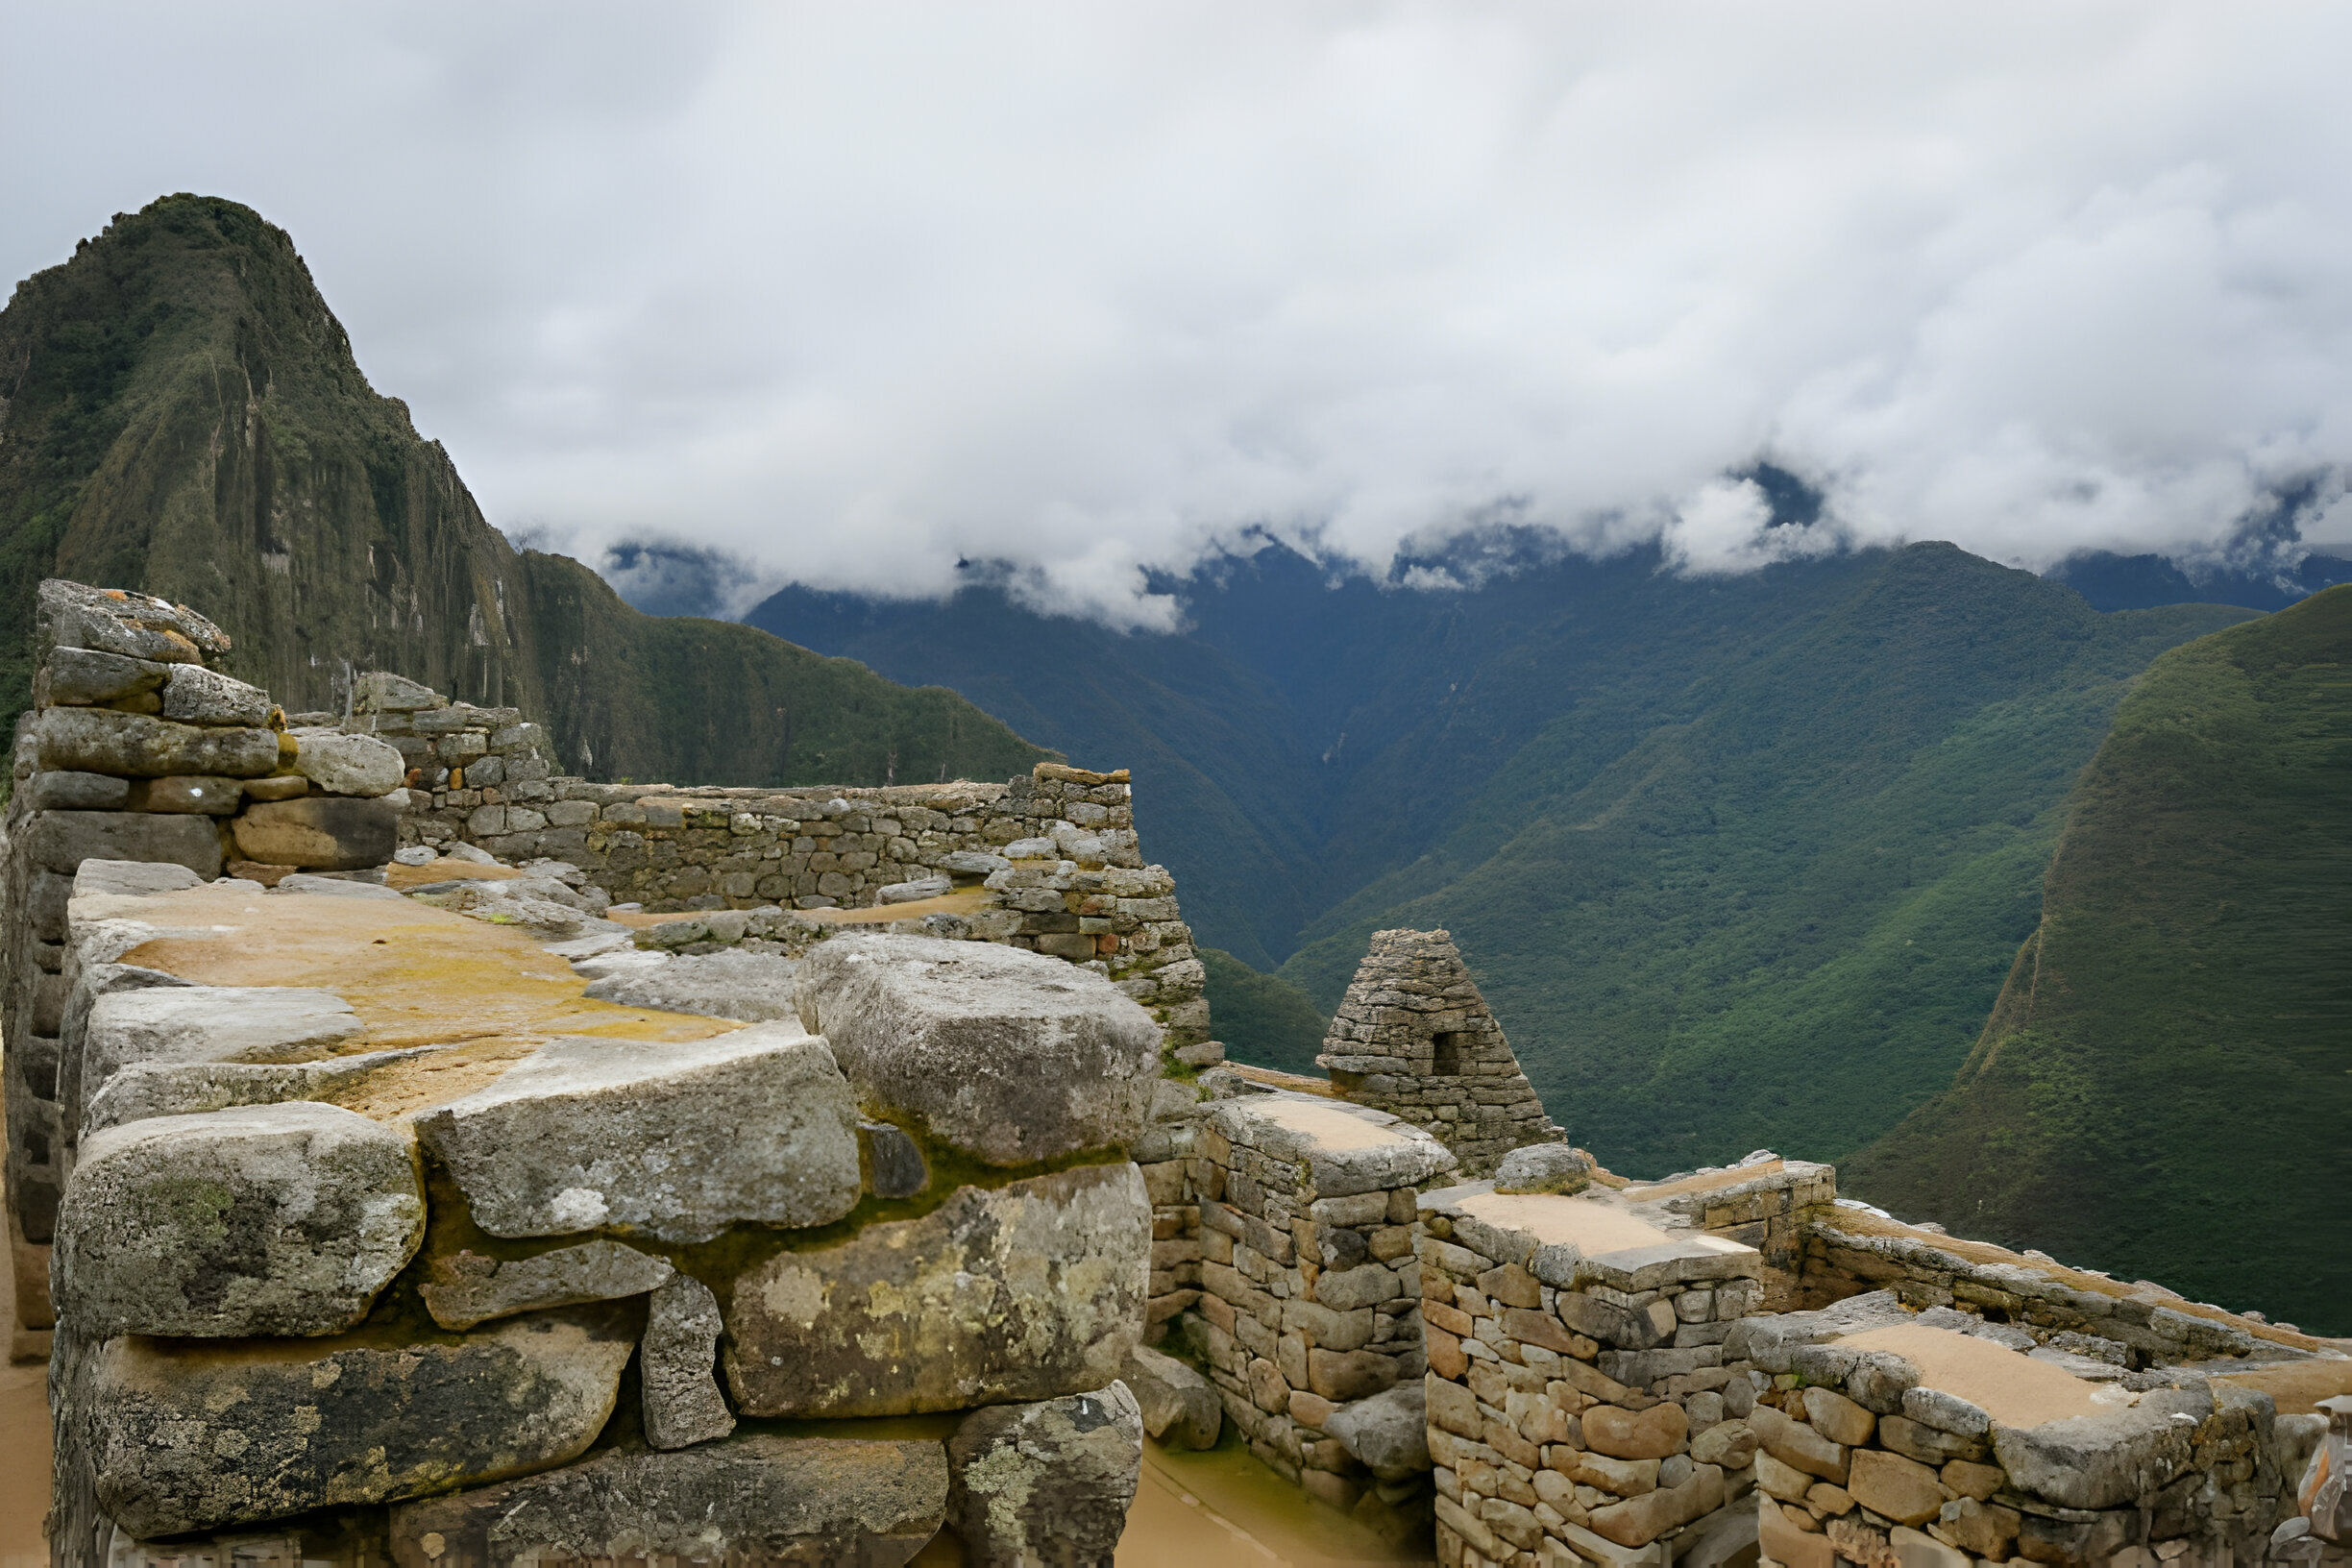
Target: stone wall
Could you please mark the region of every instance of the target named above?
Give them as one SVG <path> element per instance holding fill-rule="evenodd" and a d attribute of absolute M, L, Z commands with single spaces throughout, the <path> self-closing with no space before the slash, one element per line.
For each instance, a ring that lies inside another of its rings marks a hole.
<path fill-rule="evenodd" d="M 2019 1327 L 1937 1305 L 1918 1311 L 1890 1289 L 1850 1295 L 1817 1311 L 1761 1312 L 1766 1261 L 1751 1247 L 1697 1228 L 1638 1188 L 1568 1197 L 1507 1195 L 1477 1183 L 1424 1197 L 1421 1253 L 1430 1352 L 1429 1439 L 1438 1488 L 1438 1560 L 1445 1565 L 1713 1565 L 1754 1552 L 1786 1568 L 1971 1568 L 2026 1561 L 2075 1568 L 2347 1560 L 2343 1548 L 2313 1535 L 2296 1498 L 2324 1424 L 2318 1415 L 2279 1416 L 2271 1394 L 2220 1379 L 2245 1363 L 2200 1359 L 2131 1372 L 2085 1360 Z"/>
<path fill-rule="evenodd" d="M 1565 1134 L 1552 1122 L 1447 932 L 1396 930 L 1377 933 L 1335 1017 L 1317 1063 L 1328 1070 L 1336 1092 L 1351 1100 L 1385 1111 L 1431 1131 L 1456 1154 L 1465 1174 L 1489 1175 L 1506 1153 L 1526 1145 L 1565 1141 Z"/>
<path fill-rule="evenodd" d="M 458 705 L 398 676 L 378 673 L 359 676 L 347 727 L 396 746 L 410 768 L 402 842 L 434 848 L 464 842 L 515 864 L 547 858 L 576 866 L 615 902 L 684 912 L 867 909 L 903 901 L 930 934 L 996 942 L 1095 967 L 1154 1012 L 1174 1050 L 1210 1038 L 1204 973 L 1165 869 L 1142 861 L 1127 772 L 1098 772 L 1046 763 L 1004 784 L 964 781 L 925 786 L 772 789 L 600 784 L 551 773 L 545 732 L 515 710 Z M 929 898 L 968 894 L 954 910 L 934 910 Z"/>
<path fill-rule="evenodd" d="M 397 759 L 370 741 L 289 728 L 265 693 L 219 671 L 232 652 L 230 637 L 195 611 L 142 595 L 48 579 L 38 589 L 33 705 L 17 722 L 1 894 L 11 911 L 0 975 L 0 1017 L 7 1042 L 9 1225 L 16 1264 L 18 1324 L 45 1324 L 45 1260 L 77 1129 L 60 1115 L 70 974 L 65 944 L 67 898 L 76 868 L 90 856 L 175 864 L 209 879 L 233 860 L 300 843 L 320 866 L 374 865 L 391 857 L 395 844 Z"/>
<path fill-rule="evenodd" d="M 1198 1293 L 1175 1324 L 1182 1343 L 1206 1368 L 1231 1421 L 1259 1459 L 1318 1499 L 1395 1535 L 1425 1528 L 1428 1492 L 1418 1384 L 1426 1364 L 1412 1253 L 1416 1186 L 1455 1167 L 1453 1157 L 1434 1139 L 1396 1117 L 1318 1096 L 1250 1092 L 1212 1102 L 1200 1115 L 1186 1194 L 1197 1214 Z"/>

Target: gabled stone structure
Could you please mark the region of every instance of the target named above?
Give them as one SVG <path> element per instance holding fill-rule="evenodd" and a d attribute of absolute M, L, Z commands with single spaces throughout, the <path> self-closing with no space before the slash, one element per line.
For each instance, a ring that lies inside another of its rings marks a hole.
<path fill-rule="evenodd" d="M 1550 1119 L 1447 931 L 1392 930 L 1374 934 L 1369 951 L 1336 1012 L 1317 1063 L 1329 1070 L 1335 1090 L 1347 1099 L 1385 1111 L 1432 1131 L 1457 1156 L 1466 1176 L 1486 1177 L 1505 1154 L 1523 1145 L 1566 1141 L 1566 1134 Z"/>

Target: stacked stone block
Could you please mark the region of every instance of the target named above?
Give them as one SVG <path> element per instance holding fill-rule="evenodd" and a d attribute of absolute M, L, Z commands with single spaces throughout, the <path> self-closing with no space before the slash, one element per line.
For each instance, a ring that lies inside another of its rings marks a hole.
<path fill-rule="evenodd" d="M 604 784 L 551 773 L 548 735 L 514 709 L 452 704 L 418 683 L 379 671 L 358 676 L 346 727 L 396 746 L 408 769 L 402 844 L 440 848 L 466 843 L 511 863 L 549 858 L 573 865 L 614 900 L 659 911 L 756 914 L 755 942 L 786 937 L 785 912 L 872 907 L 981 888 L 992 895 L 984 909 L 934 916 L 905 929 L 950 938 L 996 942 L 1096 968 L 1154 1012 L 1174 1049 L 1209 1039 L 1205 978 L 1166 869 L 1143 863 L 1134 824 L 1131 777 L 1046 763 L 1002 785 L 958 781 L 931 786 L 760 789 Z M 698 929 L 686 922 L 652 940 L 657 946 L 742 943 L 747 930 L 723 919 Z"/>
<path fill-rule="evenodd" d="M 1107 1559 L 1136 1485 L 1142 1417 L 1117 1378 L 1139 1342 L 1149 1269 L 1149 1198 L 1131 1161 L 1161 1082 L 1160 1029 L 1108 980 L 1010 948 L 870 933 L 831 938 L 798 966 L 794 1017 L 672 1043 L 593 1035 L 549 1040 L 467 1092 L 409 1110 L 365 1113 L 298 1097 L 351 1031 L 270 1046 L 228 1109 L 189 1111 L 253 1054 L 254 1016 L 237 988 L 168 986 L 143 994 L 217 993 L 176 1019 L 167 1053 L 139 1059 L 155 1033 L 102 1016 L 86 1031 L 86 1089 L 101 1100 L 126 1075 L 162 1087 L 86 1139 L 57 1221 L 56 1562 L 163 1563 L 281 1529 L 303 1557 L 464 1565 L 551 1557 L 903 1563 L 951 1518 L 974 1561 Z M 228 912 L 303 929 L 302 893 L 249 911 L 254 895 L 102 865 L 83 869 L 66 941 L 94 968 L 159 936 L 210 937 Z M 949 1438 L 876 1440 L 738 1429 L 738 1417 L 841 1418 L 969 1410 Z"/>
<path fill-rule="evenodd" d="M 1489 1176 L 1504 1154 L 1524 1145 L 1565 1141 L 1565 1134 L 1551 1121 L 1448 933 L 1397 930 L 1377 933 L 1335 1017 L 1317 1062 L 1329 1070 L 1335 1090 L 1349 1099 L 1391 1113 L 1430 1130 L 1457 1155 L 1466 1175 Z"/>
<path fill-rule="evenodd" d="M 1835 1167 L 1824 1164 L 1781 1159 L 1759 1150 L 1736 1167 L 1649 1189 L 1635 1187 L 1626 1193 L 1635 1213 L 1671 1227 L 1695 1227 L 1755 1248 L 1762 1259 L 1766 1311 L 1785 1311 L 1825 1302 L 1818 1286 L 1806 1284 L 1812 1224 L 1830 1211 L 1837 1197 Z"/>
<path fill-rule="evenodd" d="M 1437 1485 L 1437 1559 L 1447 1566 L 1666 1563 L 1688 1555 L 1698 1540 L 1742 1523 L 1729 1509 L 1752 1483 L 1753 1440 L 1738 1423 L 1753 1403 L 1745 1370 L 1727 1364 L 1723 1340 L 1761 1298 L 1761 1260 L 1752 1248 L 1699 1233 L 1656 1234 L 1598 1198 L 1521 1195 L 1499 1201 L 1490 1183 L 1433 1191 L 1423 1198 L 1420 1284 L 1429 1347 L 1429 1439 Z"/>
<path fill-rule="evenodd" d="M 226 862 L 259 850 L 289 855 L 303 865 L 335 869 L 355 856 L 377 865 L 393 851 L 396 809 L 379 797 L 400 782 L 355 766 L 372 743 L 336 741 L 306 757 L 265 693 L 226 674 L 232 639 L 197 612 L 148 596 L 50 579 L 37 590 L 33 706 L 18 720 L 7 823 L 6 898 L 12 911 L 0 980 L 0 1017 L 8 1042 L 8 1182 L 21 1325 L 46 1323 L 38 1248 L 50 1241 L 78 1125 L 62 1112 L 66 1028 L 75 980 L 65 946 L 67 905 L 75 871 L 86 858 L 179 865 L 203 879 L 219 875 Z"/>
<path fill-rule="evenodd" d="M 1419 1426 L 1415 1386 L 1425 1366 L 1412 1244 L 1417 1186 L 1454 1168 L 1453 1156 L 1435 1139 L 1395 1117 L 1315 1095 L 1247 1094 L 1210 1103 L 1194 1135 L 1196 1156 L 1186 1164 L 1198 1217 L 1198 1301 L 1182 1321 L 1186 1344 L 1206 1365 L 1231 1421 L 1262 1462 L 1325 1502 L 1384 1526 L 1411 1514 L 1427 1496 L 1426 1458 L 1369 1442 L 1399 1420 Z"/>

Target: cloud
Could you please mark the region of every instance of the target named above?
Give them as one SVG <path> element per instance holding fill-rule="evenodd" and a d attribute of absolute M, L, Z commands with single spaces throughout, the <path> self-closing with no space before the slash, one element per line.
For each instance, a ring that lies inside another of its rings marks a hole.
<path fill-rule="evenodd" d="M 2313 537 L 2343 534 L 2352 401 L 2352 123 L 2336 109 L 2352 13 L 2322 6 L 1979 6 L 1020 5 L 16 8 L 0 29 L 0 138 L 43 152 L 0 166 L 0 259 L 13 275 L 61 258 L 111 212 L 179 188 L 246 199 L 293 232 L 375 380 L 448 445 L 493 519 L 584 555 L 649 539 L 742 564 L 743 578 L 919 594 L 952 586 L 961 561 L 1002 562 L 1034 598 L 1154 622 L 1145 579 L 1261 532 L 1378 566 L 1498 514 L 1597 552 L 1654 539 L 1689 570 L 1735 570 L 1840 543 L 1938 538 L 2036 568 L 2086 547 L 2217 558 L 2275 495 L 2310 494 Z M 1794 473 L 1827 498 L 1820 522 L 1768 528 L 1758 463 Z"/>

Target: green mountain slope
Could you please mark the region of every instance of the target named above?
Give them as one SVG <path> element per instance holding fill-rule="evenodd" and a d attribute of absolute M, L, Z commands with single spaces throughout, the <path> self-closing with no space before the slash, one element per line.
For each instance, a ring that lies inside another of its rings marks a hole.
<path fill-rule="evenodd" d="M 2156 659 L 2128 697 L 2069 803 L 2063 835 L 2047 867 L 2039 926 L 2019 952 L 1997 1006 L 1954 1084 L 1847 1164 L 1846 1187 L 1896 1211 L 2239 1306 L 2260 1308 L 2315 1333 L 2352 1334 L 2352 586 L 2336 587 L 2268 618 L 2204 637 Z"/>
<path fill-rule="evenodd" d="M 566 764 L 596 775 L 738 783 L 914 781 L 947 774 L 1003 778 L 1046 754 L 950 692 L 904 690 L 847 660 L 825 658 L 747 626 L 709 621 L 654 621 L 628 608 L 585 566 L 561 556 L 518 552 L 484 520 L 443 448 L 418 435 L 403 404 L 374 392 L 288 236 L 237 204 L 183 194 L 120 218 L 65 262 L 22 282 L 0 319 L 0 719 L 12 719 L 29 699 L 26 637 L 36 583 L 45 575 L 140 589 L 199 607 L 236 638 L 236 668 L 293 708 L 332 706 L 351 669 L 392 668 L 475 702 L 517 704 L 549 720 Z"/>
<path fill-rule="evenodd" d="M 1333 1006 L 1374 929 L 1401 925 L 1451 928 L 1556 1119 L 1619 1168 L 1648 1173 L 1721 1160 L 1767 1143 L 1788 1154 L 1835 1159 L 1880 1134 L 1947 1081 L 1979 1028 L 2016 946 L 2036 919 L 2036 878 L 2056 838 L 2059 809 L 2130 679 L 2160 650 L 2249 612 L 2199 605 L 2099 616 L 2070 591 L 1940 545 L 1893 552 L 1662 695 L 1603 694 L 1549 723 L 1457 807 L 1454 827 L 1413 863 L 1374 882 L 1334 910 L 1280 972 Z"/>
<path fill-rule="evenodd" d="M 1232 1059 L 1293 1072 L 1320 1075 L 1314 1063 L 1331 1021 L 1301 990 L 1278 974 L 1262 973 L 1221 949 L 1202 947 L 1199 952 L 1207 972 L 1206 990 L 1216 1032 Z"/>

